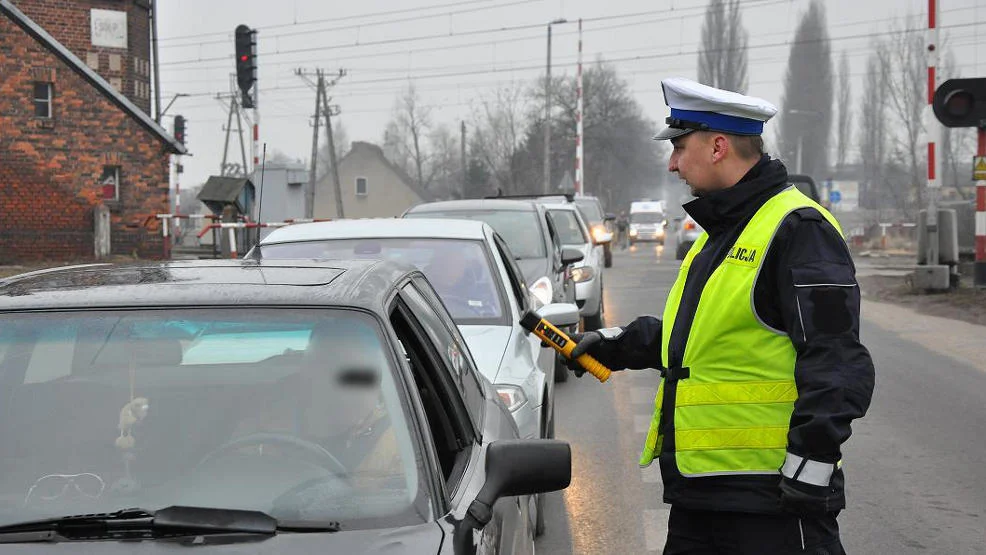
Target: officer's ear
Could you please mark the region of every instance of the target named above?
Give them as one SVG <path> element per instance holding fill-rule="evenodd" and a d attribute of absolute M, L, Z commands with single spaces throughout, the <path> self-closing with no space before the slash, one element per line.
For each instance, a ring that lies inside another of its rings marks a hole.
<path fill-rule="evenodd" d="M 728 139 L 723 135 L 717 134 L 712 136 L 712 162 L 717 163 L 723 160 L 729 152 L 731 146 Z"/>

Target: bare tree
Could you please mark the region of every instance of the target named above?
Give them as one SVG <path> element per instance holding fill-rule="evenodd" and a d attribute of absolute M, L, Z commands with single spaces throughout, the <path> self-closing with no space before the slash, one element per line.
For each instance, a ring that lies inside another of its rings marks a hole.
<path fill-rule="evenodd" d="M 526 99 L 523 86 L 519 84 L 511 84 L 500 88 L 482 99 L 473 116 L 472 155 L 483 161 L 492 176 L 495 186 L 504 194 L 510 194 L 518 191 L 519 172 L 516 158 L 525 125 Z"/>
<path fill-rule="evenodd" d="M 836 129 L 837 137 L 836 166 L 840 168 L 844 166 L 850 148 L 852 135 L 851 114 L 852 114 L 851 95 L 850 67 L 847 53 L 844 49 L 841 55 L 838 74 L 837 99 L 838 111 Z"/>
<path fill-rule="evenodd" d="M 462 178 L 462 173 L 460 139 L 447 124 L 441 124 L 434 127 L 428 134 L 428 141 L 431 153 L 429 168 L 432 195 L 437 198 L 450 198 L 460 193 Z"/>
<path fill-rule="evenodd" d="M 395 102 L 394 115 L 385 132 L 384 150 L 390 160 L 415 178 L 419 186 L 425 188 L 429 186 L 430 177 L 426 173 L 429 155 L 426 149 L 425 138 L 432 125 L 430 108 L 422 104 L 413 81 Z"/>
<path fill-rule="evenodd" d="M 782 104 L 784 108 L 780 121 L 780 141 L 783 159 L 799 167 L 802 174 L 817 175 L 829 170 L 828 151 L 832 118 L 833 91 L 832 62 L 824 7 L 820 0 L 812 0 L 795 33 L 785 78 L 785 90 Z"/>
<path fill-rule="evenodd" d="M 921 139 L 924 132 L 923 113 L 927 105 L 927 63 L 925 57 L 925 42 L 923 32 L 909 30 L 908 20 L 914 22 L 913 28 L 917 28 L 916 19 L 910 16 L 904 21 L 895 21 L 891 26 L 891 32 L 887 41 L 877 51 L 882 69 L 887 72 L 886 89 L 889 111 L 894 121 L 891 129 L 899 131 L 892 134 L 892 159 L 908 171 L 904 190 L 909 201 L 912 194 L 918 206 L 923 206 L 926 185 L 924 159 L 926 150 L 921 147 Z"/>
<path fill-rule="evenodd" d="M 859 112 L 861 119 L 859 130 L 860 161 L 862 165 L 864 182 L 860 201 L 865 208 L 875 208 L 883 204 L 883 171 L 887 156 L 886 116 L 887 112 L 886 86 L 887 72 L 877 51 L 885 46 L 877 42 L 867 60 L 865 79 Z"/>
<path fill-rule="evenodd" d="M 742 24 L 739 0 L 710 0 L 705 15 L 701 38 L 702 48 L 699 54 L 699 62 L 698 73 L 700 82 L 707 85 L 736 92 L 745 93 L 748 85 L 747 70 L 747 54 L 748 34 Z"/>

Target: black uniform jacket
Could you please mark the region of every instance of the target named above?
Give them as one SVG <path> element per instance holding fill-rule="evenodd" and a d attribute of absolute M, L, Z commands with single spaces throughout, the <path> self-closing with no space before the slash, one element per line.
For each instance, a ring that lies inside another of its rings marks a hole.
<path fill-rule="evenodd" d="M 754 290 L 754 306 L 761 319 L 771 327 L 787 332 L 797 352 L 795 375 L 798 392 L 788 434 L 788 452 L 816 461 L 833 463 L 843 458 L 840 447 L 851 435 L 851 421 L 866 414 L 874 386 L 874 368 L 869 353 L 859 340 L 860 293 L 855 278 L 855 267 L 842 236 L 815 208 L 798 210 L 786 216 L 768 250 Z M 669 368 L 680 368 L 688 334 L 703 287 L 714 270 L 721 264 L 747 222 L 768 199 L 788 187 L 786 167 L 765 155 L 736 186 L 688 202 L 684 208 L 710 236 L 691 264 L 669 344 Z M 779 476 L 682 477 L 674 461 L 673 413 L 670 409 L 676 388 L 674 380 L 667 381 L 661 427 L 665 434 L 660 461 L 666 502 L 692 509 L 769 513 L 780 512 Z M 646 315 L 630 323 L 616 339 L 602 342 L 590 352 L 612 368 L 661 368 L 661 319 Z M 844 508 L 843 473 L 839 469 L 825 492 L 832 510 Z"/>

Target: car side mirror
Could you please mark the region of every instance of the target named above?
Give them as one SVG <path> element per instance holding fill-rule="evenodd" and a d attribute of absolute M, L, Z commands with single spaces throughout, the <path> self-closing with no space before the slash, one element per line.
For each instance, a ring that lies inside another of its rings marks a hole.
<path fill-rule="evenodd" d="M 571 448 L 568 442 L 557 440 L 536 439 L 538 440 L 503 440 L 492 442 L 487 448 L 485 465 L 486 481 L 468 510 L 468 515 L 473 518 L 480 527 L 487 525 L 492 517 L 492 507 L 497 500 L 503 497 L 538 494 L 566 489 L 571 483 Z"/>
<path fill-rule="evenodd" d="M 576 249 L 572 248 L 563 248 L 562 253 L 561 260 L 563 265 L 570 265 L 583 260 L 584 256 L 582 252 Z"/>
<path fill-rule="evenodd" d="M 493 442 L 487 447 L 485 465 L 486 481 L 469 507 L 462 521 L 455 531 L 453 541 L 455 553 L 476 553 L 473 530 L 483 528 L 492 520 L 494 503 L 503 497 L 544 493 L 568 488 L 571 481 L 571 447 L 566 441 L 543 439 L 529 440 L 502 440 Z"/>
<path fill-rule="evenodd" d="M 575 304 L 569 303 L 551 303 L 543 306 L 537 310 L 538 316 L 546 320 L 556 327 L 561 328 L 577 325 L 580 319 L 579 309 Z"/>

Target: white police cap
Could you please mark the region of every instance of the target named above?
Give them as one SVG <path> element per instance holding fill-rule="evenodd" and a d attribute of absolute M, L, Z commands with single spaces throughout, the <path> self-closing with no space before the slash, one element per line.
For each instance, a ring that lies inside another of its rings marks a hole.
<path fill-rule="evenodd" d="M 654 137 L 655 140 L 670 139 L 686 134 L 694 130 L 718 131 L 738 135 L 760 135 L 763 131 L 763 124 L 777 113 L 777 108 L 772 104 L 762 99 L 707 86 L 685 78 L 673 77 L 662 80 L 662 87 L 666 103 L 671 109 L 671 116 L 665 119 L 669 127 Z"/>

